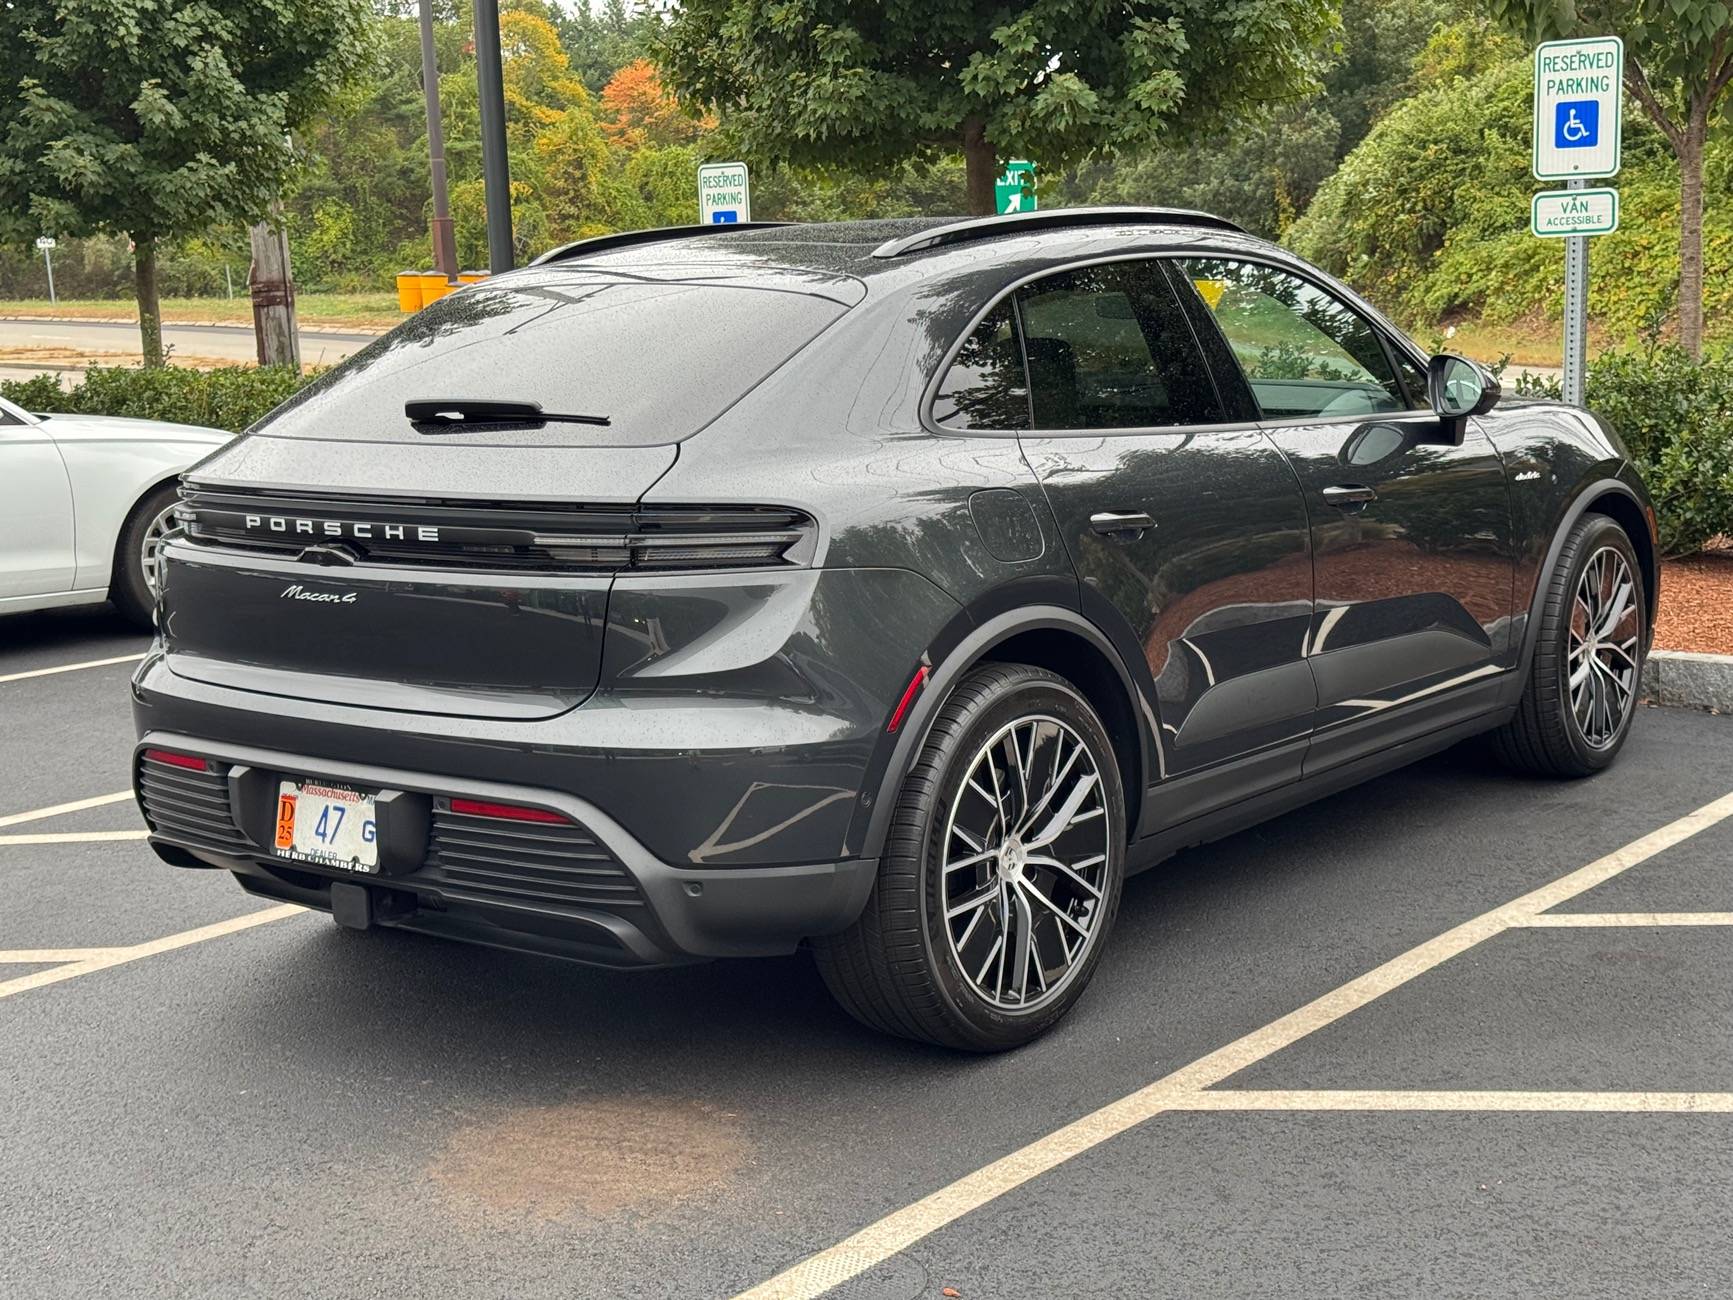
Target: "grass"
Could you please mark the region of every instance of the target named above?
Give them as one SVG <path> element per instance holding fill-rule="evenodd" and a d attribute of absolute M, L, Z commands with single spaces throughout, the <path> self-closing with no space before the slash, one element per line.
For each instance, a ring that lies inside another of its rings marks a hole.
<path fill-rule="evenodd" d="M 395 292 L 358 294 L 305 293 L 297 295 L 298 318 L 302 324 L 387 329 L 405 319 L 398 309 Z M 129 299 L 97 300 L 61 300 L 54 305 L 45 298 L 0 300 L 0 316 L 137 321 L 136 305 Z M 252 324 L 251 301 L 244 296 L 228 297 L 162 299 L 162 315 L 164 322 Z"/>

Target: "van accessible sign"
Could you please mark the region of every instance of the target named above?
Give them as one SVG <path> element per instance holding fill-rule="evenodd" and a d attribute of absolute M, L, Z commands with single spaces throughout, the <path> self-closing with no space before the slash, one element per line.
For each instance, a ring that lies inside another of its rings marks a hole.
<path fill-rule="evenodd" d="M 1533 175 L 1544 180 L 1606 177 L 1618 173 L 1621 164 L 1623 43 L 1619 37 L 1611 36 L 1544 42 L 1536 48 L 1534 58 Z"/>
<path fill-rule="evenodd" d="M 1616 189 L 1602 187 L 1585 189 L 1541 192 L 1533 196 L 1531 207 L 1531 234 L 1543 237 L 1587 236 L 1611 233 L 1619 227 L 1619 199 Z"/>
<path fill-rule="evenodd" d="M 750 221 L 749 177 L 747 165 L 739 162 L 700 165 L 698 171 L 700 224 L 724 224 Z"/>

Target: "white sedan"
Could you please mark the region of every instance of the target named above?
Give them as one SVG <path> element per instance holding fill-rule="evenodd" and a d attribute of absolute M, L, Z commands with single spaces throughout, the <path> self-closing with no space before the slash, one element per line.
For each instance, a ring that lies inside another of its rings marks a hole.
<path fill-rule="evenodd" d="M 34 415 L 0 398 L 0 614 L 112 599 L 126 618 L 148 628 L 155 594 L 157 555 L 163 533 L 171 525 L 179 474 L 233 438 L 225 431 L 159 421 L 69 414 Z"/>

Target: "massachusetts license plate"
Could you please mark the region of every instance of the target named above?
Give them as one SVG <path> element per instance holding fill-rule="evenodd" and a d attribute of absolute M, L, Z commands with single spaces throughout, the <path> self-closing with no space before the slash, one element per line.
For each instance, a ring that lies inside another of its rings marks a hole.
<path fill-rule="evenodd" d="M 346 787 L 282 780 L 279 787 L 274 844 L 276 854 L 289 859 L 361 873 L 373 873 L 379 870 L 375 797 Z"/>

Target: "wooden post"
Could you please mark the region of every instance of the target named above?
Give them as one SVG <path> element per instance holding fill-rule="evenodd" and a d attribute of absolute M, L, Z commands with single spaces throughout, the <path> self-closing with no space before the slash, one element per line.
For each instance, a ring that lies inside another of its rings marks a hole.
<path fill-rule="evenodd" d="M 252 259 L 248 280 L 252 301 L 259 365 L 289 365 L 299 370 L 301 364 L 288 243 L 281 202 L 272 203 L 268 218 L 250 228 Z"/>

